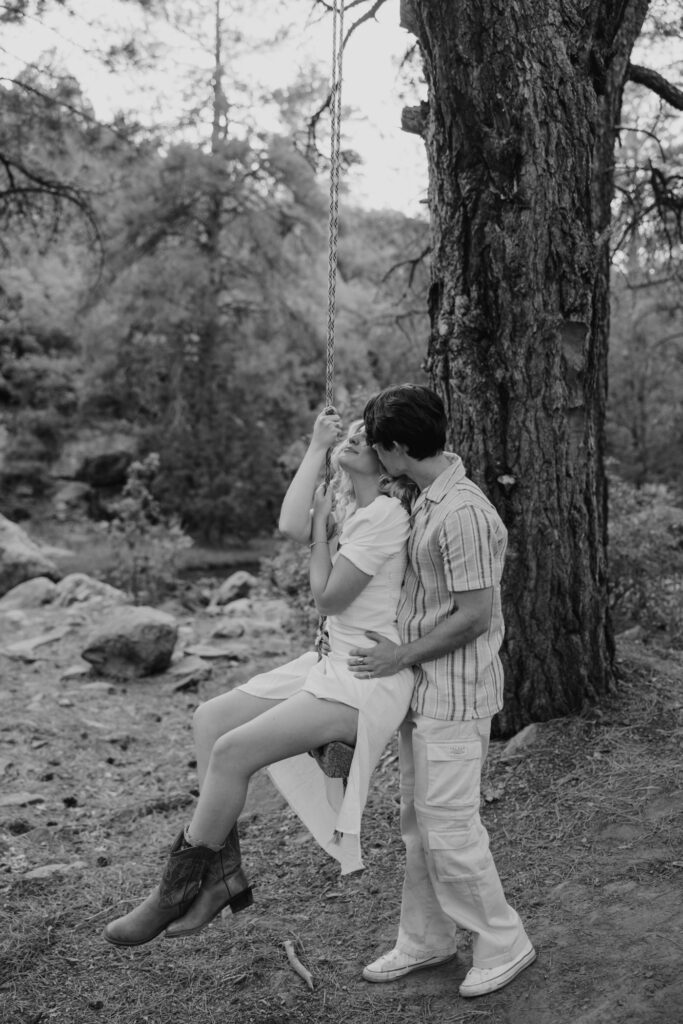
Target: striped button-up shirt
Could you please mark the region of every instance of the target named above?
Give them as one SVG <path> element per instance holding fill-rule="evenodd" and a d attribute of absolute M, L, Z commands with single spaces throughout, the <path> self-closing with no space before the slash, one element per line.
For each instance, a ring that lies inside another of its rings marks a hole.
<path fill-rule="evenodd" d="M 501 605 L 500 585 L 507 542 L 507 532 L 495 508 L 476 485 L 466 477 L 462 459 L 448 455 L 453 464 L 420 493 L 413 508 L 408 549 L 408 563 L 397 614 L 398 625 L 402 641 L 408 643 L 425 635 L 457 609 L 456 593 L 487 588 L 492 588 L 492 611 L 488 630 L 475 640 L 434 660 L 415 666 L 416 682 L 412 702 L 413 711 L 439 720 L 467 720 L 493 716 L 502 707 L 503 673 L 499 652 L 504 633 Z"/>

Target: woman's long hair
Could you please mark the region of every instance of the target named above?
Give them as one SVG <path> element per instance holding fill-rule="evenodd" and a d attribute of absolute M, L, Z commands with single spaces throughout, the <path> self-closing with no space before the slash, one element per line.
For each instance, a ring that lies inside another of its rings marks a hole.
<path fill-rule="evenodd" d="M 338 533 L 347 519 L 356 509 L 356 500 L 351 477 L 339 464 L 339 456 L 350 438 L 361 430 L 364 425 L 363 419 L 357 419 L 350 424 L 345 439 L 337 444 L 332 450 L 330 458 L 331 469 L 333 473 L 330 483 L 333 493 L 333 514 Z M 418 486 L 404 476 L 393 478 L 383 472 L 379 479 L 380 493 L 398 498 L 409 513 L 419 490 Z"/>

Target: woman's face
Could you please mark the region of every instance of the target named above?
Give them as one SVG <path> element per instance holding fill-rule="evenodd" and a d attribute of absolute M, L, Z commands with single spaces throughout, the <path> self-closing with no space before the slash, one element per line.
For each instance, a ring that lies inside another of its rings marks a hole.
<path fill-rule="evenodd" d="M 345 470 L 350 473 L 369 475 L 378 475 L 382 472 L 379 460 L 375 452 L 367 443 L 364 429 L 362 424 L 358 427 L 351 430 L 349 436 L 340 451 L 338 457 L 339 465 Z"/>

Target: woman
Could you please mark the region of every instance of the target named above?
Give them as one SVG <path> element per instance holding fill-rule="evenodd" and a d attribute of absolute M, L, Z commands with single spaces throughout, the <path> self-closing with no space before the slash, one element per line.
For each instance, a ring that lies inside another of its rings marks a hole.
<path fill-rule="evenodd" d="M 360 855 L 360 823 L 372 771 L 392 734 L 406 714 L 414 683 L 411 669 L 383 678 L 359 678 L 348 670 L 347 653 L 355 647 L 370 645 L 363 631 L 371 629 L 397 641 L 395 615 L 406 559 L 411 485 L 387 480 L 358 420 L 333 453 L 332 464 L 336 471 L 331 487 L 316 486 L 329 448 L 341 435 L 341 420 L 334 410 L 327 410 L 316 419 L 310 445 L 282 503 L 280 531 L 310 546 L 310 586 L 318 611 L 329 618 L 330 653 L 321 659 L 312 651 L 276 670 L 256 676 L 247 683 L 198 707 L 194 721 L 200 794 L 192 820 L 175 840 L 160 883 L 139 907 L 105 927 L 105 938 L 117 946 L 144 944 L 165 930 L 170 938 L 196 933 L 229 904 L 233 913 L 252 904 L 251 890 L 242 869 L 236 823 L 245 801 L 249 779 L 258 770 L 269 765 L 272 778 L 321 845 L 340 862 L 343 874 L 363 867 Z M 338 739 L 355 746 L 347 783 L 325 777 L 307 751 Z"/>

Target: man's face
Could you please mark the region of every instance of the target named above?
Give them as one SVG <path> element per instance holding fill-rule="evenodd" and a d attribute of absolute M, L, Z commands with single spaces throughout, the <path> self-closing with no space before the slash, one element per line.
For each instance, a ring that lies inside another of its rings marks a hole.
<path fill-rule="evenodd" d="M 373 447 L 384 469 L 389 475 L 393 477 L 401 475 L 405 470 L 405 464 L 404 454 L 400 448 L 394 443 L 390 448 L 385 448 L 381 443 L 374 443 Z"/>

